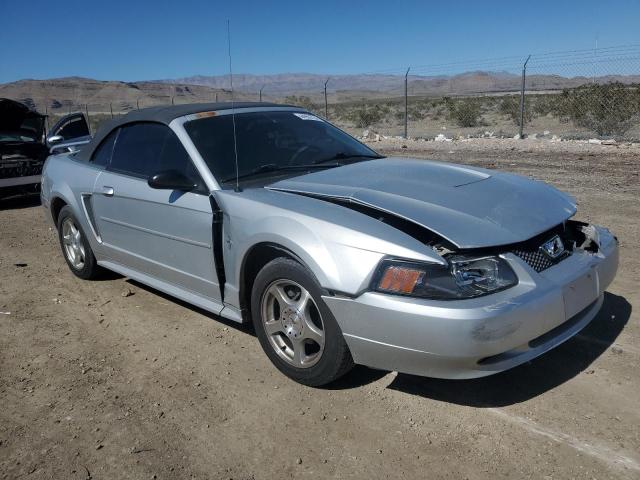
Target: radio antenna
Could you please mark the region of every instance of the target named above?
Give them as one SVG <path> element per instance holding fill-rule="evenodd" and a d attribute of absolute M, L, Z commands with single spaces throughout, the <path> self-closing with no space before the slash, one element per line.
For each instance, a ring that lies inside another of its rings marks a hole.
<path fill-rule="evenodd" d="M 237 139 L 236 131 L 235 112 L 234 96 L 233 79 L 232 66 L 231 47 L 230 24 L 229 18 L 227 21 L 227 28 L 228 46 L 229 68 L 230 85 L 231 93 L 231 112 L 233 128 L 233 133 L 234 155 L 235 160 L 236 182 L 235 191 L 237 192 L 241 191 L 239 184 L 239 169 L 238 162 Z"/>

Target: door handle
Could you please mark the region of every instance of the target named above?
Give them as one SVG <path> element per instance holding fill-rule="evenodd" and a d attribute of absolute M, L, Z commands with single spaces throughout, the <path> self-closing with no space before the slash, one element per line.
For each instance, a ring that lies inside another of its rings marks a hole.
<path fill-rule="evenodd" d="M 103 186 L 102 189 L 102 194 L 110 197 L 114 195 L 114 191 L 113 187 L 109 186 Z"/>

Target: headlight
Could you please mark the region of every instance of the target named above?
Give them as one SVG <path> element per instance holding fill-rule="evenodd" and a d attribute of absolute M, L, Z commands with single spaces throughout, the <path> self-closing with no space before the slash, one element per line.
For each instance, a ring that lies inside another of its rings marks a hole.
<path fill-rule="evenodd" d="M 476 258 L 460 256 L 452 256 L 447 258 L 448 266 L 434 265 L 398 260 L 386 260 L 382 262 L 374 277 L 372 286 L 375 291 L 381 292 L 440 300 L 449 300 L 471 298 L 489 294 L 512 287 L 518 283 L 516 275 L 505 260 L 496 256 L 489 256 Z"/>

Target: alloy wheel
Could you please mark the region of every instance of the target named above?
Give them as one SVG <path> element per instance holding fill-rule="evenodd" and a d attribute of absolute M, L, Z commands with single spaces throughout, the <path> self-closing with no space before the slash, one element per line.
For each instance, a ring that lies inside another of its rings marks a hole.
<path fill-rule="evenodd" d="M 324 326 L 320 312 L 310 293 L 303 287 L 297 283 L 290 280 L 282 279 L 273 282 L 269 285 L 262 296 L 261 305 L 262 320 L 269 343 L 279 357 L 296 368 L 309 368 L 316 364 L 320 359 L 324 350 L 325 340 Z"/>
<path fill-rule="evenodd" d="M 70 216 L 64 219 L 62 226 L 62 239 L 65 255 L 67 259 L 74 269 L 81 270 L 85 264 L 85 250 L 80 230 Z"/>

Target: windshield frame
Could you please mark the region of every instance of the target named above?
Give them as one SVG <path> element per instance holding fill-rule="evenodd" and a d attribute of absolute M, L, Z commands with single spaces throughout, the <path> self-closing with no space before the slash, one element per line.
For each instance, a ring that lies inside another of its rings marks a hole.
<path fill-rule="evenodd" d="M 169 125 L 177 134 L 211 191 L 222 190 L 229 190 L 235 188 L 235 182 L 228 179 L 220 179 L 215 176 L 202 156 L 185 127 L 186 123 L 196 120 L 227 115 L 253 113 L 285 112 L 294 113 L 303 113 L 315 116 L 362 146 L 376 158 L 385 158 L 370 147 L 332 123 L 303 108 L 292 106 L 276 107 L 272 106 L 264 107 L 250 107 L 208 111 L 191 114 L 176 118 Z M 255 178 L 249 178 L 240 181 L 240 185 L 249 184 L 272 183 L 271 177 L 294 176 L 303 175 L 307 173 L 303 167 L 298 169 L 282 170 L 268 173 L 272 174 L 258 175 L 264 177 L 265 182 L 260 182 Z M 328 164 L 327 168 L 337 167 L 338 159 L 332 164 Z M 366 157 L 362 157 L 363 161 L 372 159 Z M 316 171 L 313 167 L 308 171 Z"/>

